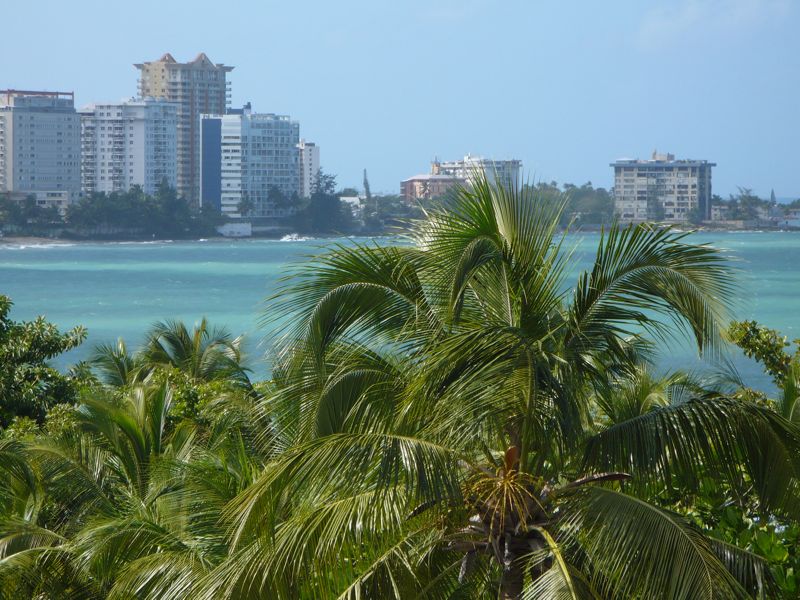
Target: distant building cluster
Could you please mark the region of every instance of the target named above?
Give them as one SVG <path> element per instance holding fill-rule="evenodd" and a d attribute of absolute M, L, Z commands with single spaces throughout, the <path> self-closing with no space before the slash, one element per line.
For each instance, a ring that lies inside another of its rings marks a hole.
<path fill-rule="evenodd" d="M 55 206 L 62 212 L 83 194 L 125 191 L 136 185 L 152 195 L 163 181 L 176 189 L 181 197 L 198 206 L 211 206 L 232 217 L 242 216 L 241 207 L 248 207 L 248 216 L 283 216 L 287 207 L 276 205 L 276 189 L 284 198 L 310 196 L 320 165 L 319 145 L 300 139 L 299 123 L 284 115 L 254 113 L 249 104 L 240 109 L 230 109 L 231 85 L 226 76 L 234 67 L 213 63 L 203 52 L 190 62 L 178 63 L 168 52 L 156 61 L 135 64 L 139 72 L 137 97 L 125 101 L 94 103 L 76 111 L 73 92 L 0 90 L 0 192 L 21 199 L 33 194 L 40 206 Z"/>
<path fill-rule="evenodd" d="M 610 164 L 614 171 L 614 192 L 615 210 L 621 220 L 631 222 L 654 221 L 672 223 L 683 223 L 691 220 L 702 221 L 711 220 L 712 177 L 711 171 L 715 164 L 704 160 L 675 159 L 674 155 L 654 152 L 649 160 L 629 159 L 620 159 Z"/>
<path fill-rule="evenodd" d="M 496 160 L 473 156 L 468 154 L 461 160 L 441 162 L 435 159 L 431 164 L 430 173 L 417 175 L 401 182 L 400 194 L 407 201 L 435 198 L 446 194 L 455 187 L 468 185 L 471 178 L 479 174 L 485 175 L 489 181 L 511 182 L 518 183 L 522 164 L 521 160 Z"/>
<path fill-rule="evenodd" d="M 176 189 L 183 199 L 199 207 L 210 207 L 229 217 L 281 218 L 288 215 L 294 198 L 311 196 L 320 170 L 320 146 L 300 137 L 300 124 L 286 115 L 253 112 L 251 105 L 230 109 L 231 85 L 227 78 L 233 67 L 213 62 L 203 52 L 190 62 L 178 63 L 168 52 L 156 61 L 135 64 L 139 72 L 137 96 L 120 102 L 98 102 L 76 110 L 73 92 L 14 90 L 0 90 L 0 192 L 20 201 L 32 195 L 39 206 L 56 208 L 62 213 L 83 194 L 126 192 L 136 185 L 151 195 L 164 183 Z M 722 207 L 712 206 L 712 168 L 717 165 L 706 160 L 676 159 L 674 155 L 654 152 L 649 159 L 619 159 L 613 163 L 615 212 L 621 221 L 674 223 L 729 220 Z M 519 182 L 521 160 L 498 160 L 469 155 L 460 160 L 431 162 L 430 171 L 401 181 L 400 193 L 407 202 L 444 196 L 457 186 L 467 186 L 478 173 L 495 182 Z M 762 219 L 778 219 L 773 215 L 758 215 Z"/>

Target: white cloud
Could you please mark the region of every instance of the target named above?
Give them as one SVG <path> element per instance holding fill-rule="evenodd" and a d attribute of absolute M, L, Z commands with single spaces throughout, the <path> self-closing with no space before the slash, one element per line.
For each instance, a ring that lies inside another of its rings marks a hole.
<path fill-rule="evenodd" d="M 673 45 L 722 36 L 738 35 L 759 28 L 783 18 L 794 9 L 792 0 L 681 0 L 667 3 L 663 6 L 651 10 L 644 16 L 636 35 L 636 43 L 646 49 L 656 50 L 668 48 Z"/>

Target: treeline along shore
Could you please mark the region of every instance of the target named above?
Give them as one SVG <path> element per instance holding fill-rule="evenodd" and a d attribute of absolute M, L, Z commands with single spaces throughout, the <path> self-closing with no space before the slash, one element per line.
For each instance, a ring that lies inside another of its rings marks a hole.
<path fill-rule="evenodd" d="M 61 211 L 53 206 L 41 206 L 32 195 L 20 201 L 0 194 L 0 233 L 7 238 L 31 237 L 44 239 L 103 240 L 199 239 L 220 236 L 219 227 L 232 222 L 244 221 L 252 224 L 252 235 L 277 238 L 290 233 L 317 235 L 381 234 L 408 231 L 411 221 L 422 218 L 432 207 L 447 207 L 452 200 L 450 196 L 410 202 L 397 195 L 361 195 L 353 188 L 336 189 L 335 177 L 320 172 L 314 191 L 309 198 L 286 197 L 276 188 L 271 191 L 271 200 L 286 216 L 279 218 L 260 218 L 245 201 L 239 210 L 243 218 L 233 221 L 208 207 L 193 207 L 178 196 L 175 190 L 163 183 L 153 195 L 145 194 L 138 186 L 124 193 L 92 193 Z M 522 186 L 532 191 L 535 201 L 562 201 L 565 207 L 559 222 L 560 226 L 594 230 L 609 226 L 615 219 L 613 195 L 603 188 L 595 188 L 589 182 L 581 186 L 541 182 Z M 770 228 L 791 229 L 788 218 L 800 210 L 800 201 L 783 205 L 759 198 L 746 188 L 725 200 L 715 195 L 713 202 L 727 218 L 721 223 L 691 219 L 686 225 L 696 228 Z"/>

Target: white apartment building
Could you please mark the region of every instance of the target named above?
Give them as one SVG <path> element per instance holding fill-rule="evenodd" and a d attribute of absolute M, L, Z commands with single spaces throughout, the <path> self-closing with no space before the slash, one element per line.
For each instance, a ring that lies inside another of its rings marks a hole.
<path fill-rule="evenodd" d="M 140 71 L 139 86 L 139 97 L 159 99 L 177 103 L 178 107 L 178 194 L 193 204 L 199 200 L 200 174 L 200 114 L 225 114 L 230 98 L 230 84 L 227 80 L 227 75 L 234 67 L 212 62 L 205 53 L 200 53 L 194 60 L 184 63 L 178 63 L 171 54 L 166 53 L 158 60 L 133 65 Z"/>
<path fill-rule="evenodd" d="M 466 181 L 477 173 L 483 173 L 490 182 L 510 182 L 516 184 L 519 179 L 522 162 L 516 159 L 506 160 L 498 160 L 488 159 L 467 154 L 463 160 L 441 162 L 437 160 L 431 163 L 431 175 L 442 175 Z"/>
<path fill-rule="evenodd" d="M 701 220 L 711 219 L 711 169 L 717 164 L 702 160 L 676 160 L 674 155 L 654 152 L 650 160 L 622 159 L 610 164 L 615 170 L 614 191 L 615 210 L 621 220 L 637 222 L 652 221 L 672 223 L 682 223 L 687 221 L 691 211 L 698 211 Z"/>
<path fill-rule="evenodd" d="M 275 186 L 287 200 L 299 193 L 299 164 L 297 146 L 299 142 L 299 123 L 283 115 L 253 113 L 249 103 L 242 109 L 229 110 L 225 115 L 201 115 L 201 159 L 200 198 L 201 206 L 213 206 L 223 214 L 236 218 L 245 216 L 260 217 L 282 217 L 289 213 L 289 206 L 277 206 L 269 191 Z M 248 206 L 247 214 L 243 214 L 239 207 Z"/>
<path fill-rule="evenodd" d="M 89 105 L 81 111 L 81 134 L 82 156 L 81 165 L 82 189 L 83 193 L 104 192 L 125 192 L 135 185 L 141 186 L 146 194 L 154 194 L 162 180 L 175 189 L 177 185 L 177 104 L 149 99 Z"/>
<path fill-rule="evenodd" d="M 301 198 L 308 198 L 312 194 L 315 181 L 320 169 L 320 150 L 319 146 L 312 142 L 301 139 L 297 146 L 299 153 L 299 169 L 300 173 L 299 194 Z"/>
<path fill-rule="evenodd" d="M 70 202 L 75 201 L 80 192 L 80 117 L 75 111 L 73 93 L 11 90 L 2 90 L 0 94 L 0 192 L 36 195 L 37 201 L 46 202 L 48 198 L 63 198 L 67 193 Z"/>

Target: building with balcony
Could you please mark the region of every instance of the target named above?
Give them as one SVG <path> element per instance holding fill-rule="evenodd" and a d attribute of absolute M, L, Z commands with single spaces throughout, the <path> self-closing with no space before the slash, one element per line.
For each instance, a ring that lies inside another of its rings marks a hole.
<path fill-rule="evenodd" d="M 615 210 L 621 221 L 634 222 L 650 221 L 672 223 L 683 223 L 692 218 L 708 221 L 711 217 L 711 170 L 716 164 L 705 160 L 675 159 L 674 155 L 654 152 L 650 160 L 621 159 L 609 165 L 614 168 L 614 194 Z"/>
<path fill-rule="evenodd" d="M 48 198 L 59 198 L 62 203 L 66 193 L 69 202 L 76 200 L 80 193 L 80 119 L 74 107 L 74 96 L 72 92 L 60 92 L 1 90 L 0 95 L 0 192 L 15 193 L 16 197 L 31 194 L 44 201 Z"/>
<path fill-rule="evenodd" d="M 192 203 L 199 202 L 200 176 L 200 114 L 224 114 L 230 102 L 230 86 L 226 76 L 234 67 L 213 63 L 203 52 L 190 62 L 178 63 L 168 52 L 157 61 L 135 64 L 140 73 L 138 84 L 140 98 L 153 98 L 178 103 L 177 144 L 177 187 L 179 195 Z"/>
<path fill-rule="evenodd" d="M 299 124 L 288 116 L 269 113 L 253 113 L 249 103 L 241 109 L 230 110 L 224 115 L 201 115 L 201 177 L 200 198 L 201 206 L 211 206 L 228 216 L 235 218 L 246 216 L 271 218 L 287 216 L 291 210 L 287 201 L 299 193 L 300 184 L 299 143 Z M 280 192 L 283 202 L 277 202 L 273 188 Z"/>
<path fill-rule="evenodd" d="M 154 194 L 163 180 L 174 189 L 177 185 L 177 104 L 150 99 L 90 105 L 81 110 L 81 146 L 82 150 L 81 167 L 82 189 L 83 193 L 104 192 L 124 192 L 136 185 L 141 186 L 146 194 Z"/>
<path fill-rule="evenodd" d="M 300 180 L 298 193 L 301 198 L 308 198 L 312 194 L 317 176 L 320 169 L 320 150 L 319 146 L 312 142 L 301 139 L 298 144 L 299 158 L 299 174 Z"/>

